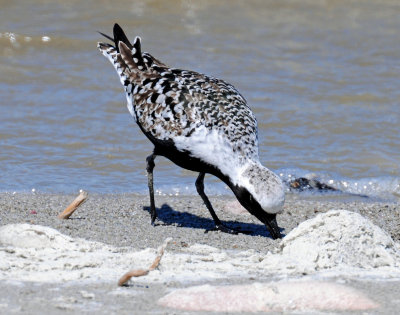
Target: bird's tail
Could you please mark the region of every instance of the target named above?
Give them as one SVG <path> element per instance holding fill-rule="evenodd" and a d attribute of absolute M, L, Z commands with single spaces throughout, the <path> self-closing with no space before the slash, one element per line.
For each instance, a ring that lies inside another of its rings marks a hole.
<path fill-rule="evenodd" d="M 147 66 L 143 59 L 141 48 L 141 42 L 140 37 L 136 37 L 132 45 L 130 41 L 129 41 L 122 29 L 118 24 L 115 24 L 113 30 L 114 38 L 105 34 L 100 32 L 101 35 L 112 41 L 114 45 L 107 43 L 99 42 L 97 46 L 104 56 L 108 58 L 113 65 L 120 77 L 121 83 L 124 84 L 130 73 L 146 72 Z"/>

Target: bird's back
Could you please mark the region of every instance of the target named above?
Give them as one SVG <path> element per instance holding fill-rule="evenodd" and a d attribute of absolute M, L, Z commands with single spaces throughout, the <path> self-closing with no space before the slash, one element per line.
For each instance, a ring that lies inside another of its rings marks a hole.
<path fill-rule="evenodd" d="M 141 53 L 140 40 L 137 36 L 132 48 L 120 42 L 119 49 L 109 44 L 99 43 L 99 48 L 102 52 L 114 65 L 124 86 L 127 95 L 128 107 L 142 130 L 151 139 L 156 140 L 158 144 L 165 142 L 172 143 L 180 150 L 184 150 L 193 156 L 205 160 L 209 163 L 233 155 L 239 160 L 258 160 L 257 122 L 254 115 L 241 94 L 230 84 L 224 81 L 192 71 L 170 68 L 147 53 Z M 209 154 L 213 154 L 211 161 L 206 159 Z"/>

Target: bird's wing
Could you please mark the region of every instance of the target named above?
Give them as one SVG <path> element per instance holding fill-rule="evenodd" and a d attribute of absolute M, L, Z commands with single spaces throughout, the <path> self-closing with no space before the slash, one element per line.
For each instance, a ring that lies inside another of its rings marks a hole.
<path fill-rule="evenodd" d="M 137 120 L 143 129 L 159 140 L 174 140 L 186 137 L 185 149 L 191 151 L 190 144 L 196 130 L 203 130 L 207 132 L 215 132 L 231 146 L 233 152 L 243 155 L 258 155 L 257 128 L 257 122 L 245 100 L 233 86 L 223 81 L 194 72 L 157 66 L 153 66 L 149 74 L 143 73 L 140 81 L 134 87 L 132 97 Z M 192 145 L 197 145 L 194 141 Z"/>
<path fill-rule="evenodd" d="M 113 64 L 118 73 L 127 93 L 128 107 L 143 131 L 158 141 L 172 141 L 176 144 L 180 143 L 182 148 L 192 153 L 199 144 L 195 141 L 199 132 L 202 132 L 201 138 L 211 134 L 219 141 L 223 142 L 231 149 L 232 153 L 248 157 L 258 157 L 257 123 L 255 117 L 241 94 L 230 84 L 224 81 L 192 71 L 169 68 L 148 53 L 141 53 L 140 38 L 136 37 L 132 46 L 124 34 L 120 35 L 114 28 L 114 34 L 116 47 L 108 44 L 99 43 L 98 47 L 102 52 Z"/>

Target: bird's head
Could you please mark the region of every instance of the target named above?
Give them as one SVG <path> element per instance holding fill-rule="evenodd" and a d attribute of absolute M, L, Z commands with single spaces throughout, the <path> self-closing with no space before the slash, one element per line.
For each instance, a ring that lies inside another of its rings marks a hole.
<path fill-rule="evenodd" d="M 282 181 L 277 175 L 267 168 L 255 163 L 246 166 L 242 169 L 238 177 L 236 184 L 232 189 L 241 204 L 252 214 L 265 224 L 273 239 L 282 238 L 276 219 L 276 215 L 282 212 L 285 198 L 285 190 Z"/>

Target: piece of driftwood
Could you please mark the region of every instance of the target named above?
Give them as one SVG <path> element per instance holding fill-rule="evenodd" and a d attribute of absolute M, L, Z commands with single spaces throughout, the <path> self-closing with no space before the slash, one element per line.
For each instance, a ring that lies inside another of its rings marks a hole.
<path fill-rule="evenodd" d="M 171 240 L 171 238 L 167 238 L 164 242 L 158 249 L 158 254 L 155 259 L 151 265 L 148 269 L 140 269 L 132 270 L 126 273 L 120 278 L 118 282 L 118 286 L 122 286 L 126 284 L 132 277 L 138 277 L 147 275 L 149 272 L 155 270 L 159 265 L 162 257 L 164 253 L 166 247 Z"/>
<path fill-rule="evenodd" d="M 118 282 L 118 286 L 122 286 L 126 284 L 132 277 L 138 277 L 146 275 L 149 273 L 149 270 L 138 269 L 136 270 L 132 270 L 126 273 L 120 278 Z"/>
<path fill-rule="evenodd" d="M 84 191 L 81 191 L 79 195 L 76 198 L 63 212 L 58 215 L 58 218 L 63 219 L 68 219 L 81 204 L 87 199 L 88 195 L 88 193 Z"/>

